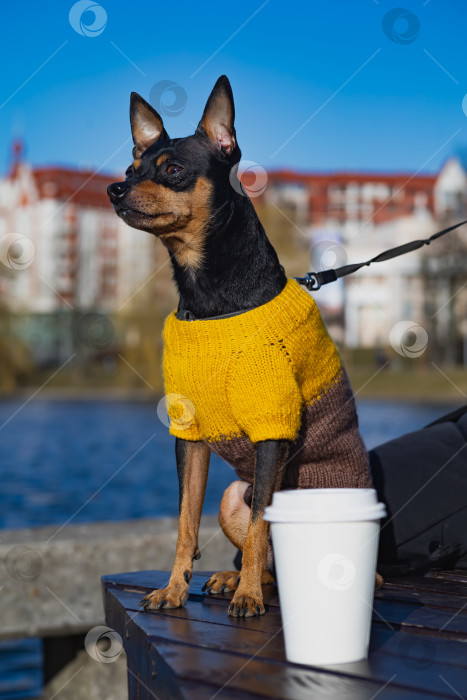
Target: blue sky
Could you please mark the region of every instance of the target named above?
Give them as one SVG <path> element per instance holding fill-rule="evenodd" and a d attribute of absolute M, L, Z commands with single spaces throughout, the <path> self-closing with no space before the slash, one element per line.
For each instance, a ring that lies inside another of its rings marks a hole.
<path fill-rule="evenodd" d="M 162 80 L 178 84 L 179 115 L 164 118 L 169 134 L 180 137 L 192 132 L 216 78 L 225 72 L 231 80 L 237 107 L 237 133 L 243 156 L 267 168 L 284 166 L 306 170 L 436 171 L 445 158 L 460 149 L 467 149 L 467 117 L 461 106 L 467 91 L 466 31 L 467 7 L 458 0 L 401 0 L 404 10 L 396 21 L 382 20 L 397 4 L 383 0 L 335 0 L 327 2 L 239 1 L 233 3 L 100 0 L 101 32 L 91 37 L 78 33 L 68 21 L 72 0 L 51 0 L 44 2 L 6 3 L 2 8 L 0 111 L 1 144 L 0 169 L 3 173 L 8 165 L 10 139 L 22 135 L 27 145 L 27 158 L 33 163 L 90 166 L 110 172 L 124 169 L 130 160 L 128 109 L 129 94 L 133 89 L 148 99 Z M 80 32 L 95 19 L 89 9 L 76 24 Z M 166 111 L 174 94 L 166 91 L 161 98 Z"/>

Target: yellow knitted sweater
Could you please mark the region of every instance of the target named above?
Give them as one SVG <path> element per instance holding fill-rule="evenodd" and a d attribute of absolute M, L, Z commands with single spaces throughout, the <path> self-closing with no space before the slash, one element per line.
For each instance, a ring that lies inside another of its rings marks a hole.
<path fill-rule="evenodd" d="M 295 281 L 289 279 L 282 292 L 266 304 L 232 317 L 209 320 L 177 320 L 175 311 L 167 318 L 164 329 L 164 375 L 171 434 L 189 440 L 225 441 L 238 436 L 247 436 L 253 443 L 269 439 L 295 439 L 299 431 L 303 407 L 320 399 L 342 376 L 342 367 L 339 355 L 325 328 L 314 300 Z"/>

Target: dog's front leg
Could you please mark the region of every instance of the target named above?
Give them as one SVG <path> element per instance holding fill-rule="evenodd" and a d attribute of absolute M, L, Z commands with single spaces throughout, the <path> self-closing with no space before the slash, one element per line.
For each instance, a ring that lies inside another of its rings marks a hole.
<path fill-rule="evenodd" d="M 285 465 L 289 454 L 290 444 L 287 440 L 266 440 L 257 444 L 257 452 L 249 524 L 247 533 L 243 548 L 242 568 L 240 574 L 240 582 L 228 610 L 229 614 L 236 617 L 259 615 L 265 613 L 261 585 L 262 572 L 266 569 L 268 524 L 263 518 L 264 510 L 271 502 L 274 491 L 280 488 Z"/>
<path fill-rule="evenodd" d="M 192 575 L 192 560 L 200 557 L 198 546 L 198 533 L 208 474 L 210 455 L 209 447 L 205 443 L 182 440 L 177 437 L 175 448 L 179 485 L 179 525 L 177 545 L 174 563 L 169 582 L 166 588 L 153 591 L 140 602 L 145 608 L 152 609 L 182 607 L 187 602 L 189 585 Z"/>

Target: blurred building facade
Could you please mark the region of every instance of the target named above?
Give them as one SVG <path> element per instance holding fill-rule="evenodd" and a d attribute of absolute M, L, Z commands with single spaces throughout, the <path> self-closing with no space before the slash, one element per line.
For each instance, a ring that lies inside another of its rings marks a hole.
<path fill-rule="evenodd" d="M 2 262 L 8 269 L 8 255 L 11 268 L 18 274 L 5 274 L 0 277 L 1 289 L 11 308 L 16 311 L 51 312 L 60 309 L 96 309 L 112 312 L 128 302 L 135 291 L 154 271 L 158 264 L 158 247 L 151 236 L 130 228 L 116 216 L 106 194 L 106 188 L 110 183 L 123 177 L 61 167 L 33 168 L 21 158 L 21 144 L 15 146 L 15 157 L 9 174 L 0 181 L 0 239 L 6 240 L 2 252 Z M 24 236 L 31 241 L 33 247 L 25 260 L 21 259 L 21 238 L 16 243 L 13 234 Z"/>
<path fill-rule="evenodd" d="M 116 356 L 122 349 L 139 345 L 146 328 L 150 326 L 149 316 L 161 318 L 169 312 L 175 302 L 170 283 L 171 272 L 167 252 L 152 236 L 129 227 L 116 216 L 106 194 L 107 185 L 124 177 L 64 167 L 33 168 L 23 157 L 22 144 L 17 142 L 14 146 L 12 165 L 9 172 L 0 182 L 0 308 L 9 312 L 8 323 L 2 322 L 2 332 L 19 339 L 28 347 L 36 366 L 45 367 L 63 364 L 74 354 L 79 359 L 106 353 Z M 151 373 L 160 374 L 157 365 Z"/>
<path fill-rule="evenodd" d="M 310 270 L 322 270 L 367 260 L 388 249 L 418 238 L 427 238 L 439 228 L 466 217 L 467 174 L 458 159 L 450 158 L 437 175 L 340 173 L 329 174 L 299 173 L 291 171 L 277 171 L 270 174 L 264 198 L 277 208 L 294 206 L 299 227 L 310 243 Z M 439 329 L 450 325 L 450 314 L 457 318 L 457 334 L 463 337 L 463 363 L 467 365 L 467 289 L 459 281 L 456 288 L 450 290 L 452 300 L 446 292 L 448 286 L 445 277 L 439 283 L 440 290 L 439 299 L 431 300 L 431 312 L 427 295 L 427 259 L 431 257 L 438 261 L 451 251 L 454 240 L 462 256 L 467 234 L 451 234 L 430 246 L 392 260 L 362 268 L 357 273 L 324 287 L 313 294 L 335 338 L 350 348 L 362 347 L 373 348 L 388 346 L 391 331 L 397 323 L 407 319 L 425 327 L 433 325 L 427 314 L 436 315 Z"/>
<path fill-rule="evenodd" d="M 0 182 L 0 240 L 12 245 L 10 251 L 1 250 L 0 295 L 12 312 L 41 316 L 42 330 L 47 315 L 86 310 L 109 314 L 131 312 L 142 293 L 149 314 L 157 306 L 163 315 L 171 309 L 175 298 L 167 252 L 151 235 L 129 228 L 115 215 L 106 195 L 107 185 L 121 177 L 62 167 L 33 168 L 22 157 L 22 144 L 16 143 L 11 170 Z M 457 159 L 448 160 L 438 175 L 338 173 L 322 174 L 276 171 L 268 173 L 268 183 L 263 195 L 253 200 L 257 208 L 276 215 L 275 227 L 289 223 L 292 238 L 279 254 L 289 276 L 365 260 L 412 239 L 429 237 L 442 224 L 466 213 L 467 174 Z M 427 315 L 426 278 L 430 270 L 425 251 L 416 251 L 391 261 L 374 265 L 313 293 L 335 339 L 348 347 L 387 347 L 391 330 L 400 320 L 410 320 L 423 325 Z M 439 300 L 430 299 L 441 332 L 452 321 L 445 318 L 453 309 L 441 284 Z M 467 289 L 450 289 L 455 298 L 455 317 L 467 318 Z M 33 244 L 32 256 L 21 262 L 21 245 L 12 234 L 23 236 Z M 439 259 L 444 249 L 444 241 L 430 247 L 428 253 Z M 136 325 L 129 332 L 129 345 L 138 343 Z M 467 364 L 467 328 L 464 322 L 464 358 Z M 437 313 L 437 302 L 444 307 Z"/>

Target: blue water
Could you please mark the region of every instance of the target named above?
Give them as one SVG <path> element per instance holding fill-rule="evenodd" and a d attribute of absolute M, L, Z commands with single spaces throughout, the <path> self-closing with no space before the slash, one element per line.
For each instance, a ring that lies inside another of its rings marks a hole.
<path fill-rule="evenodd" d="M 0 402 L 0 528 L 16 528 L 53 524 L 73 524 L 95 521 L 176 515 L 178 510 L 178 487 L 174 455 L 174 440 L 157 416 L 156 402 L 118 401 L 105 400 L 97 401 L 33 400 L 28 403 L 17 399 Z M 361 400 L 358 405 L 361 432 L 368 448 L 407 432 L 417 429 L 452 409 L 452 404 L 409 404 Z M 234 477 L 232 469 L 218 458 L 212 458 L 204 511 L 209 514 L 217 513 L 221 494 Z"/>
<path fill-rule="evenodd" d="M 42 639 L 31 638 L 19 640 L 0 640 L 0 700 L 14 700 L 22 698 L 36 698 L 40 696 L 43 682 L 43 675 L 42 671 L 43 659 Z"/>
<path fill-rule="evenodd" d="M 0 401 L 0 528 L 12 528 L 108 520 L 119 520 L 177 514 L 178 502 L 178 487 L 174 456 L 174 440 L 157 416 L 156 402 L 108 401 L 70 401 L 34 400 L 26 404 L 18 400 Z M 358 405 L 361 430 L 368 448 L 422 426 L 453 409 L 452 405 L 433 404 L 413 405 L 393 402 L 359 401 Z M 7 700 L 23 697 L 37 697 L 41 691 L 42 642 L 39 638 L 0 643 L 0 698 Z M 235 476 L 230 467 L 217 458 L 212 458 L 205 503 L 205 513 L 216 514 L 222 491 Z"/>

